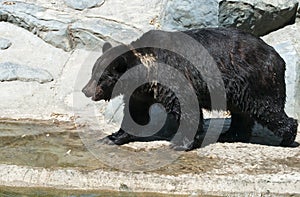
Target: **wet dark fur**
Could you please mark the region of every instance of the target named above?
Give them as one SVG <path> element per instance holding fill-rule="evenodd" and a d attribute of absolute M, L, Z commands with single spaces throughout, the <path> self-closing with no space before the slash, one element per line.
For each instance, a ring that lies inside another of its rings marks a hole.
<path fill-rule="evenodd" d="M 260 39 L 238 30 L 221 28 L 207 28 L 203 29 L 193 30 L 183 32 L 195 39 L 203 45 L 214 59 L 221 73 L 225 85 L 227 102 L 227 109 L 232 113 L 232 122 L 230 128 L 226 133 L 221 135 L 219 141 L 237 141 L 248 142 L 251 136 L 251 130 L 255 121 L 270 129 L 277 136 L 282 137 L 281 146 L 289 146 L 294 142 L 297 131 L 297 122 L 294 118 L 289 118 L 284 111 L 285 100 L 286 96 L 284 75 L 285 71 L 285 62 L 274 49 L 265 43 Z M 144 141 L 160 139 L 171 139 L 174 135 L 180 123 L 180 115 L 181 117 L 180 105 L 176 96 L 170 89 L 159 84 L 153 88 L 153 84 L 146 84 L 135 91 L 134 95 L 124 95 L 130 97 L 130 111 L 134 120 L 140 124 L 146 124 L 149 120 L 148 109 L 154 103 L 161 103 L 165 108 L 168 114 L 166 122 L 164 126 L 157 135 L 146 138 L 137 137 L 129 134 L 121 129 L 108 137 L 114 144 L 123 144 L 132 141 Z M 88 97 L 92 96 L 95 101 L 103 99 L 108 100 L 111 98 L 111 93 L 114 85 L 121 75 L 127 70 L 141 62 L 132 51 L 126 52 L 129 48 L 123 45 L 116 47 L 110 48 L 107 43 L 104 47 L 105 53 L 98 59 L 94 66 L 91 81 L 84 87 L 83 91 Z M 174 67 L 184 74 L 191 82 L 194 89 L 196 90 L 200 108 L 211 110 L 210 96 L 205 82 L 202 78 L 200 73 L 195 69 L 191 63 L 184 58 L 167 50 L 154 48 L 142 48 L 136 50 L 143 55 L 151 54 L 155 58 L 157 62 L 163 62 Z M 187 144 L 180 144 L 187 150 L 193 149 L 201 146 L 203 130 L 203 117 L 202 112 L 197 116 L 200 116 L 200 122 L 197 133 L 193 141 Z M 150 37 L 157 31 L 150 31 L 142 36 L 139 40 L 131 43 L 132 47 L 150 39 L 168 39 L 172 40 L 172 36 L 177 33 L 169 33 L 169 38 L 156 38 Z M 112 56 L 116 53 L 120 53 L 120 51 L 124 51 L 123 55 L 116 58 Z M 158 91 L 157 97 L 153 95 L 155 87 Z M 191 117 L 196 115 L 191 112 Z M 115 60 L 108 64 L 113 58 Z M 105 67 L 103 74 L 99 76 L 102 72 Z"/>

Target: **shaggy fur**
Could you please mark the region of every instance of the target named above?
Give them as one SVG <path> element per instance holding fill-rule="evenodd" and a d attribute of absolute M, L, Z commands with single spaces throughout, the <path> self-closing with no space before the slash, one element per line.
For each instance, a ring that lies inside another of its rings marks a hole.
<path fill-rule="evenodd" d="M 277 136 L 282 138 L 281 146 L 289 146 L 294 142 L 297 131 L 297 121 L 287 116 L 284 109 L 286 95 L 284 74 L 285 70 L 285 62 L 274 49 L 257 37 L 239 30 L 222 28 L 205 28 L 203 29 L 191 30 L 183 32 L 196 40 L 205 47 L 217 64 L 222 76 L 225 87 L 227 102 L 227 110 L 231 111 L 232 119 L 230 128 L 226 133 L 221 135 L 219 141 L 237 141 L 248 142 L 251 136 L 251 130 L 255 121 L 268 128 Z M 105 53 L 97 60 L 94 66 L 91 81 L 82 89 L 86 96 L 91 97 L 94 101 L 111 99 L 113 87 L 123 73 L 134 66 L 144 62 L 146 57 L 152 57 L 152 61 L 165 63 L 177 69 L 188 78 L 196 92 L 200 109 L 217 110 L 211 108 L 210 96 L 207 85 L 200 73 L 189 61 L 179 55 L 167 50 L 147 47 L 128 51 L 128 48 L 133 48 L 152 39 L 175 39 L 176 32 L 168 32 L 168 38 L 155 37 L 157 30 L 146 33 L 139 39 L 128 46 L 122 45 L 112 48 L 107 42 L 103 48 Z M 137 89 L 133 95 L 127 95 L 124 91 L 125 97 L 130 97 L 129 108 L 132 118 L 138 123 L 143 125 L 149 123 L 149 107 L 155 103 L 161 103 L 165 108 L 168 115 L 164 127 L 156 134 L 147 138 L 143 138 L 128 134 L 122 128 L 108 137 L 113 143 L 119 145 L 133 141 L 145 141 L 161 139 L 172 139 L 180 124 L 181 111 L 179 102 L 175 94 L 168 88 L 160 84 L 148 83 Z M 200 121 L 197 132 L 192 141 L 186 144 L 177 141 L 177 146 L 184 146 L 184 149 L 189 150 L 200 147 L 203 139 L 203 115 L 191 112 L 186 116 L 200 116 Z M 115 53 L 123 55 L 115 57 Z"/>

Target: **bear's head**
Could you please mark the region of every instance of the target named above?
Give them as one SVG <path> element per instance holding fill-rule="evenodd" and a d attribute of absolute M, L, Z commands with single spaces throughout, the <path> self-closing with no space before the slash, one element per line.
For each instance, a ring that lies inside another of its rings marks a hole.
<path fill-rule="evenodd" d="M 109 43 L 105 43 L 103 46 L 103 53 L 98 59 L 95 63 L 92 70 L 92 74 L 91 78 L 87 84 L 82 90 L 86 97 L 91 97 L 93 101 L 105 100 L 106 101 L 110 100 L 112 96 L 113 89 L 118 80 L 134 62 L 136 58 L 133 53 L 129 48 L 129 47 L 125 45 L 121 45 L 114 47 Z"/>

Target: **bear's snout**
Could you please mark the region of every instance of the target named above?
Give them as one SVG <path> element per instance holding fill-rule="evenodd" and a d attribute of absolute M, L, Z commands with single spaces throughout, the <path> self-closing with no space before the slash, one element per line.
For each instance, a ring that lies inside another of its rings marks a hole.
<path fill-rule="evenodd" d="M 85 96 L 89 98 L 90 97 L 94 96 L 96 90 L 97 84 L 95 80 L 90 80 L 86 86 L 82 89 L 82 91 L 85 95 Z"/>

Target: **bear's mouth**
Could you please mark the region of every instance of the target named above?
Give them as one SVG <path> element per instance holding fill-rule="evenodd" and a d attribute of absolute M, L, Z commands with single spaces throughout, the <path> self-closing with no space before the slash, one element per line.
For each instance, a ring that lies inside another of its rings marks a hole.
<path fill-rule="evenodd" d="M 110 97 L 108 91 L 104 91 L 101 87 L 97 86 L 95 92 L 91 97 L 92 100 L 94 101 L 98 101 L 102 100 L 109 101 L 110 99 Z"/>
<path fill-rule="evenodd" d="M 91 100 L 94 101 L 100 101 L 101 100 L 110 101 L 110 98 L 109 97 L 101 96 L 102 97 L 98 96 L 95 95 L 91 97 Z"/>
<path fill-rule="evenodd" d="M 93 101 L 99 101 L 103 99 L 104 99 L 104 93 L 103 89 L 99 86 L 96 86 L 95 91 L 91 98 Z"/>
<path fill-rule="evenodd" d="M 91 97 L 92 102 L 93 101 L 98 101 L 102 99 L 97 98 L 95 95 Z"/>

